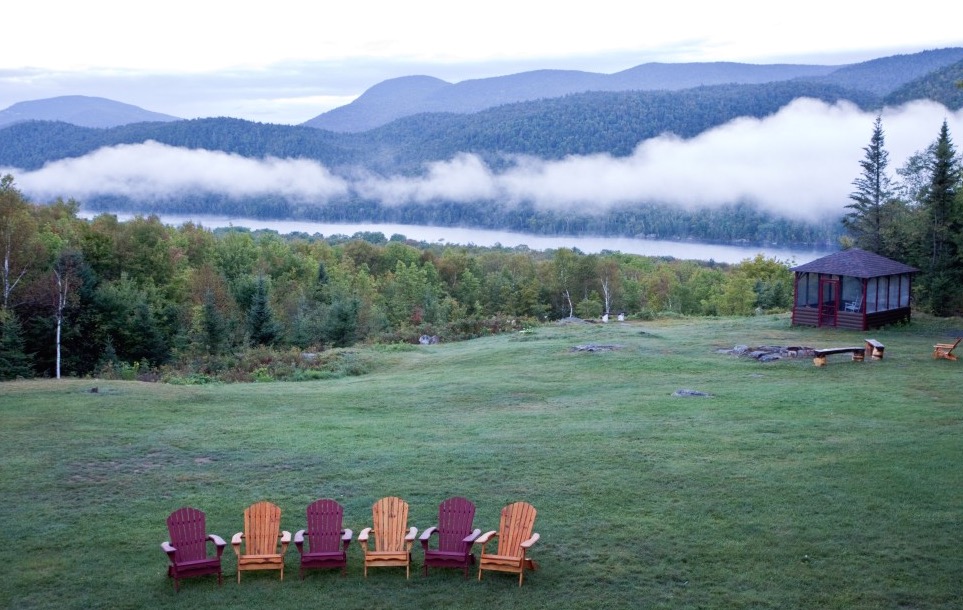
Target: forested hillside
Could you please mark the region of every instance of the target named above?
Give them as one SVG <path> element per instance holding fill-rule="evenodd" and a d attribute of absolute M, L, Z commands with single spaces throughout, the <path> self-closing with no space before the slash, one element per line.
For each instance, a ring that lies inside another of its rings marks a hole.
<path fill-rule="evenodd" d="M 895 106 L 919 99 L 930 100 L 940 103 L 952 110 L 963 108 L 963 89 L 960 85 L 963 81 L 963 59 L 961 61 L 930 73 L 923 77 L 907 83 L 883 98 L 886 104 Z"/>
<path fill-rule="evenodd" d="M 228 118 L 201 119 L 163 123 L 143 123 L 107 129 L 81 128 L 62 123 L 32 122 L 16 124 L 0 130 L 0 166 L 30 170 L 54 160 L 83 155 L 104 146 L 156 141 L 173 146 L 223 151 L 250 157 L 270 156 L 314 159 L 332 168 L 359 166 L 387 174 L 420 172 L 425 162 L 445 160 L 460 152 L 476 153 L 496 164 L 504 152 L 553 159 L 574 155 L 606 152 L 618 156 L 628 155 L 640 141 L 669 132 L 687 138 L 742 116 L 763 117 L 773 113 L 798 97 L 810 97 L 831 103 L 846 99 L 864 108 L 876 107 L 880 98 L 827 85 L 802 82 L 785 82 L 760 85 L 724 85 L 673 92 L 601 92 L 577 94 L 553 99 L 506 105 L 473 114 L 421 114 L 401 119 L 383 127 L 359 134 L 338 134 L 305 127 L 264 124 Z"/>
<path fill-rule="evenodd" d="M 257 369 L 278 366 L 289 379 L 315 366 L 300 359 L 302 350 L 315 353 L 364 341 L 416 342 L 422 334 L 455 341 L 573 315 L 597 320 L 605 311 L 641 318 L 664 312 L 689 315 L 746 315 L 758 309 L 786 309 L 791 299 L 791 276 L 784 262 L 759 258 L 735 266 L 618 254 L 588 255 L 569 249 L 541 252 L 523 248 L 480 248 L 409 242 L 403 237 L 369 233 L 324 238 L 233 229 L 214 232 L 191 223 L 171 228 L 152 216 L 120 222 L 112 215 L 80 219 L 74 201 L 39 206 L 25 201 L 8 175 L 0 184 L 0 242 L 7 244 L 3 257 L 3 300 L 0 304 L 0 380 L 19 377 L 158 372 L 163 366 L 172 375 L 211 379 L 227 374 L 250 380 Z M 316 366 L 331 360 L 322 355 Z"/>
<path fill-rule="evenodd" d="M 848 89 L 864 91 L 881 96 L 885 96 L 906 84 L 947 66 L 963 60 L 963 48 L 956 47 L 926 51 L 920 53 L 890 56 L 842 67 L 828 75 L 810 78 L 813 81 L 840 86 Z"/>
<path fill-rule="evenodd" d="M 473 113 L 501 105 L 552 98 L 587 92 L 668 91 L 726 84 L 759 84 L 798 80 L 807 80 L 882 96 L 907 83 L 952 63 L 963 60 L 963 48 L 948 48 L 894 56 L 843 66 L 780 64 L 759 65 L 730 62 L 695 63 L 647 63 L 613 74 L 604 74 L 567 70 L 539 70 L 509 75 L 450 83 L 428 76 L 412 76 L 393 79 L 376 84 L 351 103 L 324 113 L 304 123 L 309 126 L 341 132 L 357 132 L 372 129 L 409 115 L 430 112 Z"/>
<path fill-rule="evenodd" d="M 392 79 L 375 85 L 349 104 L 326 112 L 308 121 L 303 125 L 340 132 L 357 132 L 371 130 L 409 115 L 442 112 L 464 114 L 473 113 L 501 105 L 548 99 L 586 92 L 673 91 L 703 86 L 727 84 L 759 84 L 791 80 L 796 78 L 823 76 L 831 73 L 837 68 L 832 66 L 779 64 L 759 65 L 728 62 L 709 63 L 647 63 L 613 74 L 603 74 L 569 70 L 538 70 L 509 75 L 450 83 L 429 76 L 411 76 Z"/>

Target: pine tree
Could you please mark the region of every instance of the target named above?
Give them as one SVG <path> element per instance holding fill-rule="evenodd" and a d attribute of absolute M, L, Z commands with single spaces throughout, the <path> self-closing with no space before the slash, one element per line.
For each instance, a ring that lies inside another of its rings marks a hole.
<path fill-rule="evenodd" d="M 887 208 L 891 205 L 894 195 L 890 178 L 886 173 L 889 154 L 884 147 L 884 135 L 881 118 L 877 115 L 870 144 L 863 149 L 865 153 L 864 159 L 860 162 L 862 173 L 852 184 L 857 188 L 849 197 L 853 202 L 845 206 L 852 210 L 843 218 L 843 223 L 858 247 L 876 253 L 883 254 L 887 249 L 884 241 L 887 219 Z"/>
<path fill-rule="evenodd" d="M 209 289 L 204 293 L 204 301 L 201 318 L 203 340 L 207 352 L 211 355 L 220 355 L 227 343 L 228 333 L 227 323 L 223 315 L 217 307 L 216 298 L 213 290 Z"/>
<path fill-rule="evenodd" d="M 269 302 L 267 282 L 264 276 L 259 276 L 255 285 L 255 289 L 247 319 L 250 341 L 252 345 L 271 345 L 276 342 L 281 333 L 280 326 L 276 321 Z"/>
<path fill-rule="evenodd" d="M 33 377 L 31 358 L 24 351 L 24 342 L 19 321 L 12 311 L 0 309 L 0 380 L 11 380 L 19 377 L 26 378 Z"/>
<path fill-rule="evenodd" d="M 924 255 L 920 262 L 925 272 L 922 286 L 925 300 L 932 312 L 937 315 L 950 315 L 961 305 L 960 300 L 963 289 L 963 266 L 958 245 L 963 224 L 963 213 L 958 198 L 961 188 L 961 170 L 949 132 L 945 119 L 935 146 L 931 164 L 931 176 L 922 201 L 927 225 L 925 236 Z"/>

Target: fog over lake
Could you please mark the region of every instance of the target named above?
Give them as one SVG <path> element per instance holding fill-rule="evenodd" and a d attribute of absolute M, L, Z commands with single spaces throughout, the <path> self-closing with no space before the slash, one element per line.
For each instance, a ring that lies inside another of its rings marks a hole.
<path fill-rule="evenodd" d="M 575 236 L 548 236 L 479 229 L 414 225 L 366 223 L 348 224 L 324 223 L 290 220 L 264 220 L 209 216 L 187 216 L 162 214 L 157 216 L 167 225 L 178 226 L 186 222 L 193 222 L 209 229 L 228 227 L 274 230 L 283 235 L 298 232 L 326 237 L 337 235 L 351 236 L 360 232 L 379 232 L 390 238 L 394 235 L 402 235 L 409 239 L 433 243 L 490 247 L 498 245 L 510 248 L 521 246 L 540 251 L 561 248 L 575 248 L 584 253 L 597 253 L 611 251 L 648 256 L 666 256 L 682 259 L 737 263 L 761 253 L 767 257 L 797 264 L 803 264 L 830 253 L 830 249 L 787 248 L 776 246 L 742 246 L 711 244 L 692 241 L 677 241 L 613 237 Z M 122 221 L 130 220 L 135 214 L 115 214 Z M 97 214 L 92 212 L 81 212 L 82 216 L 90 218 Z"/>

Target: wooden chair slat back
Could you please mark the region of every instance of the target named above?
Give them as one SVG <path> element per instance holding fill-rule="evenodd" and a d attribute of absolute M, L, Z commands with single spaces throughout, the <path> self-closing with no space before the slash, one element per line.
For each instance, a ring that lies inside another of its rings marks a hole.
<path fill-rule="evenodd" d="M 521 557 L 523 553 L 520 544 L 531 537 L 537 512 L 533 506 L 525 502 L 517 502 L 502 508 L 498 537 L 498 555 Z"/>
<path fill-rule="evenodd" d="M 465 550 L 466 545 L 462 540 L 472 532 L 473 521 L 475 510 L 475 505 L 467 499 L 462 497 L 453 497 L 445 500 L 439 506 L 438 522 L 439 550 L 444 551 L 460 552 Z"/>
<path fill-rule="evenodd" d="M 269 502 L 263 501 L 251 505 L 244 511 L 244 537 L 246 548 L 245 554 L 252 555 L 260 555 L 277 554 L 280 529 L 281 508 Z"/>
<path fill-rule="evenodd" d="M 307 507 L 306 513 L 307 519 L 307 535 L 310 552 L 335 552 L 340 550 L 342 526 L 343 522 L 343 507 L 333 499 L 319 499 Z"/>
<path fill-rule="evenodd" d="M 166 520 L 172 546 L 176 547 L 175 561 L 179 563 L 206 559 L 206 520 L 205 513 L 195 508 L 189 507 L 184 507 L 172 512 Z"/>
<path fill-rule="evenodd" d="M 372 507 L 373 527 L 375 538 L 375 550 L 379 552 L 396 552 L 405 550 L 405 536 L 407 532 L 408 504 L 399 497 L 388 497 L 378 500 Z"/>

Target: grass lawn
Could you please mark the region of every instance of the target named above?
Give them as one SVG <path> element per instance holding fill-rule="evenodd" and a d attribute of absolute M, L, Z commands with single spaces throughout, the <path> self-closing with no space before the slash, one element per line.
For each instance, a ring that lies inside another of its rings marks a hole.
<path fill-rule="evenodd" d="M 963 362 L 933 361 L 932 345 L 963 326 L 963 320 L 924 320 L 867 334 L 791 327 L 787 315 L 739 319 L 707 319 L 555 326 L 455 344 L 358 348 L 372 369 L 368 375 L 315 382 L 188 386 L 93 380 L 36 381 L 0 383 L 0 563 L 0 608 L 266 607 L 421 608 L 963 608 Z M 440 500 L 462 494 L 477 503 L 476 528 L 497 530 L 500 507 L 521 499 L 536 506 L 539 540 L 530 553 L 542 566 L 520 588 L 512 575 L 486 574 L 482 582 L 440 569 L 423 578 L 417 543 L 411 580 L 400 569 L 374 568 L 364 580 L 359 546 L 350 547 L 348 576 L 316 571 L 300 582 L 295 545 L 288 550 L 284 583 L 273 573 L 246 573 L 237 585 L 234 553 L 225 550 L 223 588 L 211 577 L 187 580 L 176 597 L 166 573 L 166 515 L 188 504 L 207 512 L 208 530 L 227 539 L 242 528 L 243 508 L 263 498 L 282 507 L 282 528 L 293 532 L 305 526 L 304 507 L 319 497 L 333 497 L 345 506 L 345 522 L 357 533 L 370 522 L 372 502 L 390 494 L 410 502 L 410 522 L 421 530 L 433 524 Z M 887 345 L 884 360 L 858 363 L 841 354 L 819 369 L 807 358 L 767 363 L 716 353 L 737 345 L 856 346 L 873 336 Z M 681 387 L 706 392 L 712 397 L 672 397 Z M 585 344 L 617 346 L 611 351 L 572 351 Z"/>

